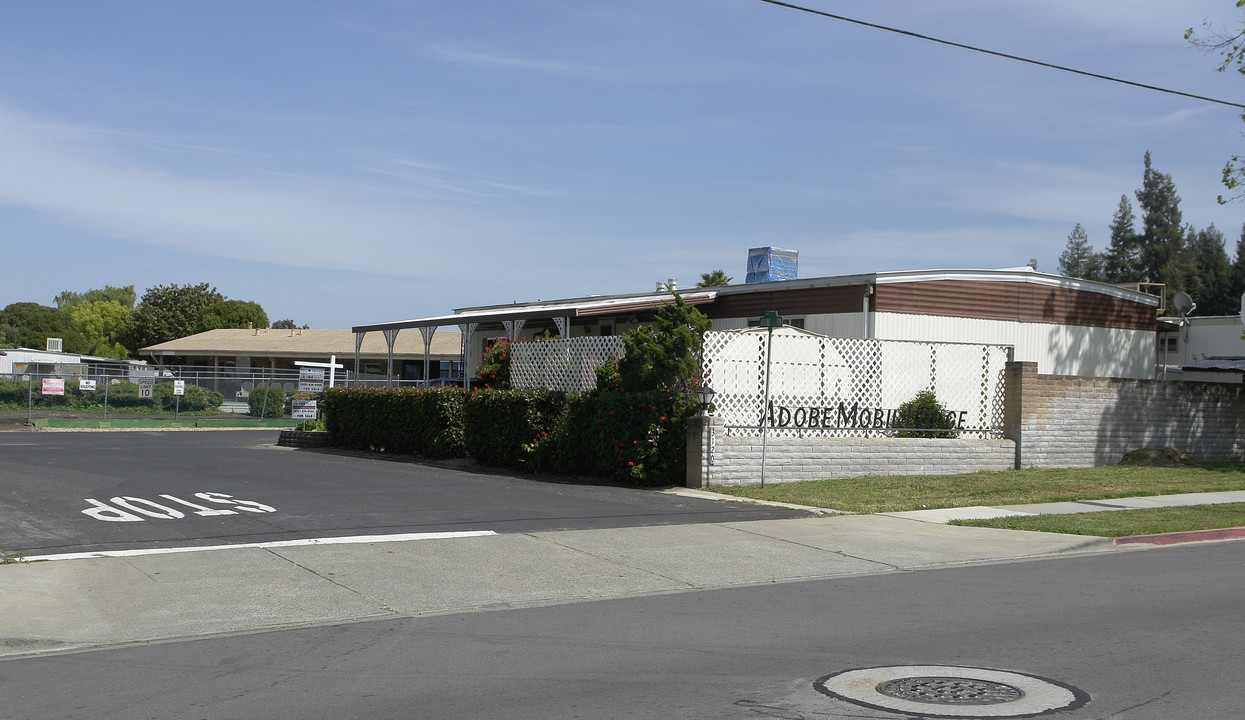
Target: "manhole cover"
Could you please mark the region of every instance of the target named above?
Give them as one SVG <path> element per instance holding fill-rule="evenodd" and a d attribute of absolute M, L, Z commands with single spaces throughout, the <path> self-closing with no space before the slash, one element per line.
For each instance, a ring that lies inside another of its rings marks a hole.
<path fill-rule="evenodd" d="M 880 693 L 896 698 L 936 704 L 963 705 L 987 705 L 1013 702 L 1020 699 L 1023 694 L 1019 689 L 1005 684 L 958 677 L 906 677 L 881 683 L 877 688 Z"/>
<path fill-rule="evenodd" d="M 1033 716 L 1082 706 L 1089 700 L 1088 696 L 1075 688 L 1034 676 L 998 670 L 949 666 L 889 666 L 850 670 L 831 674 L 817 681 L 816 688 L 823 694 L 866 707 L 930 717 L 981 718 L 1013 718 Z"/>

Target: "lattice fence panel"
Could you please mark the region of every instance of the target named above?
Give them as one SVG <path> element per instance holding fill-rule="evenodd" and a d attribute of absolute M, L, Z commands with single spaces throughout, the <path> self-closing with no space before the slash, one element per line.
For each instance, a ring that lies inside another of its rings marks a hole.
<path fill-rule="evenodd" d="M 762 422 L 775 434 L 857 437 L 891 436 L 903 430 L 898 421 L 898 408 L 924 390 L 932 390 L 944 408 L 953 414 L 960 437 L 1001 438 L 1004 420 L 1004 376 L 1011 350 L 1008 346 L 832 338 L 789 328 L 774 330 L 769 361 L 769 406 L 764 403 L 768 337 L 765 329 L 713 331 L 706 334 L 702 360 L 703 377 L 714 390 L 715 413 L 723 419 L 727 432 L 734 435 L 760 435 Z"/>
<path fill-rule="evenodd" d="M 622 338 L 617 336 L 585 336 L 581 337 L 543 341 L 516 342 L 511 345 L 511 386 L 515 388 L 538 388 L 571 392 L 589 391 L 596 386 L 596 369 L 611 359 L 624 357 L 625 349 Z"/>

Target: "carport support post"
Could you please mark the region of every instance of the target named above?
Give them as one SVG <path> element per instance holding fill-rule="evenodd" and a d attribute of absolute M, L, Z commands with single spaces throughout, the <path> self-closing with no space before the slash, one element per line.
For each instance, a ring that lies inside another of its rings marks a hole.
<path fill-rule="evenodd" d="M 423 374 L 424 387 L 428 387 L 430 378 L 429 376 L 430 370 L 430 352 L 433 336 L 437 328 L 432 326 L 421 326 L 419 329 L 421 333 L 424 343 Z"/>
<path fill-rule="evenodd" d="M 394 346 L 400 329 L 385 329 L 383 332 L 387 345 L 387 358 L 386 387 L 391 384 L 393 377 L 393 364 Z"/>

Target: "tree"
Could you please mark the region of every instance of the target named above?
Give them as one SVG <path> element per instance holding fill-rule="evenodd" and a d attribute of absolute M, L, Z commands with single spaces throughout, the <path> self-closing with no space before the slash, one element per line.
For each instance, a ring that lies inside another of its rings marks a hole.
<path fill-rule="evenodd" d="M 1241 234 L 1236 245 L 1235 255 L 1229 273 L 1229 293 L 1237 310 L 1241 309 L 1240 300 L 1245 291 L 1245 225 L 1243 225 Z"/>
<path fill-rule="evenodd" d="M 1142 215 L 1142 229 L 1139 239 L 1139 268 L 1142 281 L 1166 284 L 1169 293 L 1182 290 L 1192 270 L 1185 249 L 1185 232 L 1182 226 L 1182 215 L 1179 208 L 1180 198 L 1170 175 L 1159 172 L 1152 167 L 1150 154 L 1148 150 L 1145 155 L 1142 188 L 1136 191 L 1136 196 Z"/>
<path fill-rule="evenodd" d="M 120 333 L 131 310 L 116 300 L 77 302 L 71 304 L 65 309 L 82 335 L 88 348 L 85 352 L 91 355 L 120 359 L 128 358 L 132 352 L 116 340 Z"/>
<path fill-rule="evenodd" d="M 148 289 L 144 294 L 140 303 L 129 316 L 122 334 L 123 344 L 136 350 L 192 334 L 204 311 L 210 306 L 225 300 L 224 296 L 206 283 L 195 285 L 160 285 Z"/>
<path fill-rule="evenodd" d="M 225 328 L 245 328 L 249 327 L 266 328 L 269 322 L 268 316 L 259 304 L 251 301 L 231 300 L 225 300 L 211 305 L 204 310 L 194 328 L 194 332 L 204 332 L 209 330 Z"/>
<path fill-rule="evenodd" d="M 61 338 L 63 351 L 71 353 L 88 353 L 88 345 L 69 315 L 60 309 L 41 305 L 31 302 L 21 302 L 11 304 L 0 311 L 0 327 L 4 327 L 7 341 L 17 346 L 43 350 L 48 338 Z"/>
<path fill-rule="evenodd" d="M 1126 195 L 1122 195 L 1110 226 L 1111 232 L 1110 243 L 1100 263 L 1103 276 L 1106 281 L 1117 283 L 1135 282 L 1141 279 L 1138 268 L 1139 248 L 1139 240 L 1135 230 L 1132 206 Z"/>
<path fill-rule="evenodd" d="M 1091 280 L 1102 280 L 1101 257 L 1095 253 L 1092 247 L 1089 243 L 1087 234 L 1081 224 L 1077 223 L 1068 237 L 1064 252 L 1059 257 L 1059 273 L 1064 276 Z"/>
<path fill-rule="evenodd" d="M 121 287 L 115 287 L 107 285 L 102 289 L 95 289 L 89 290 L 84 293 L 79 293 L 67 290 L 58 294 L 54 300 L 56 307 L 64 309 L 76 304 L 89 302 L 114 301 L 128 309 L 132 309 L 136 301 L 136 293 L 133 285 Z"/>
<path fill-rule="evenodd" d="M 643 325 L 627 332 L 623 338 L 626 353 L 617 366 L 622 385 L 627 390 L 642 391 L 663 389 L 688 394 L 694 390 L 704 332 L 712 328 L 710 320 L 699 310 L 686 304 L 678 293 L 674 293 L 674 302 L 665 304 L 654 311 L 654 326 Z"/>
<path fill-rule="evenodd" d="M 1245 74 L 1245 26 L 1233 34 L 1214 28 L 1208 22 L 1203 25 L 1208 35 L 1199 37 L 1193 28 L 1188 28 L 1185 32 L 1185 39 L 1208 54 L 1220 54 L 1220 63 L 1215 71 L 1222 72 L 1233 65 L 1238 73 Z M 1232 155 L 1222 170 L 1221 182 L 1231 193 L 1226 199 L 1224 195 L 1218 195 L 1218 203 L 1223 204 L 1237 201 L 1245 197 L 1245 191 L 1238 190 L 1245 181 L 1245 163 L 1240 156 Z M 1245 9 L 1245 0 L 1237 0 L 1236 7 Z M 1245 121 L 1245 112 L 1240 117 Z"/>
<path fill-rule="evenodd" d="M 288 318 L 276 321 L 271 324 L 271 329 L 296 329 L 299 327 L 296 322 L 291 319 Z M 306 329 L 305 325 L 303 329 Z"/>
<path fill-rule="evenodd" d="M 1203 230 L 1189 233 L 1188 246 L 1192 262 L 1196 270 L 1185 290 L 1197 301 L 1199 315 L 1225 315 L 1234 313 L 1239 310 L 1239 294 L 1233 299 L 1230 275 L 1231 267 L 1225 248 L 1225 237 L 1212 225 Z"/>
<path fill-rule="evenodd" d="M 734 277 L 728 277 L 722 269 L 717 269 L 710 272 L 701 274 L 701 281 L 695 286 L 699 288 L 716 287 L 728 286 Z"/>

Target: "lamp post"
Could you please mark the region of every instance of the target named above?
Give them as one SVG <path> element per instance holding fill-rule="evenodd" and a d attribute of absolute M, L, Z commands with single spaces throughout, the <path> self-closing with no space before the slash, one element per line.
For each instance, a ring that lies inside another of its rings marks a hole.
<path fill-rule="evenodd" d="M 695 390 L 700 402 L 702 416 L 707 416 L 709 408 L 716 393 L 711 387 L 706 384 L 702 384 Z"/>
<path fill-rule="evenodd" d="M 712 445 L 713 433 L 711 421 L 709 417 L 709 409 L 716 393 L 706 382 L 702 382 L 695 390 L 700 402 L 701 432 L 702 443 L 704 447 L 703 466 L 704 485 L 708 487 L 710 483 L 709 474 L 709 468 L 712 458 Z"/>

